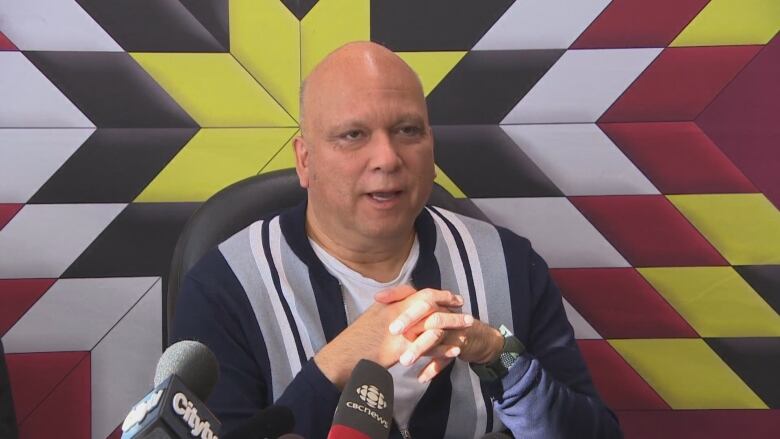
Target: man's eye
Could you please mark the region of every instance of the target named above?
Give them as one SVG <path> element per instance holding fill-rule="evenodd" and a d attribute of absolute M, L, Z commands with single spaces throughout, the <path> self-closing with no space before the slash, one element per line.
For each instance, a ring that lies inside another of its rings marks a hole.
<path fill-rule="evenodd" d="M 361 138 L 363 133 L 359 130 L 352 130 L 343 134 L 342 137 L 348 140 L 356 140 Z"/>
<path fill-rule="evenodd" d="M 417 136 L 421 134 L 423 129 L 417 126 L 402 126 L 399 130 L 400 133 L 407 136 Z"/>

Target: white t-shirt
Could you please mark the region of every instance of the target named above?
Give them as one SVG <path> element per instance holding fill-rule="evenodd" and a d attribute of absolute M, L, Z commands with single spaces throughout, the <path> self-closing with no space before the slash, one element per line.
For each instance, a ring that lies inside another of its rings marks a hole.
<path fill-rule="evenodd" d="M 310 239 L 312 248 L 327 270 L 332 275 L 340 282 L 346 310 L 348 323 L 354 322 L 374 301 L 374 296 L 377 292 L 403 284 L 411 284 L 411 274 L 419 257 L 419 243 L 416 237 L 407 259 L 396 278 L 388 282 L 380 282 L 366 277 L 350 268 L 331 255 L 314 241 Z M 406 430 L 412 411 L 426 390 L 429 383 L 419 383 L 417 377 L 427 363 L 426 358 L 421 358 L 411 366 L 407 367 L 398 363 L 389 369 L 394 381 L 394 417 L 401 430 Z"/>

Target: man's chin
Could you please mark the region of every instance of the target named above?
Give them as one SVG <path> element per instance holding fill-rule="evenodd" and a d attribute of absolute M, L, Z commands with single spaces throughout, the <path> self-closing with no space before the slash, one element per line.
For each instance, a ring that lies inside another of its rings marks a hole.
<path fill-rule="evenodd" d="M 391 219 L 387 218 L 366 219 L 366 224 L 360 228 L 364 235 L 376 239 L 384 240 L 403 239 L 413 230 L 414 221 L 403 221 L 396 218 Z"/>

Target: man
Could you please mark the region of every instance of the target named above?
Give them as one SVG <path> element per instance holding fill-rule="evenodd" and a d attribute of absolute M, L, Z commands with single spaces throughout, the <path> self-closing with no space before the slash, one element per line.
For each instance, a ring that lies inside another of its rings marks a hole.
<path fill-rule="evenodd" d="M 194 267 L 187 278 L 178 301 L 173 339 L 192 338 L 205 342 L 219 358 L 221 378 L 208 403 L 229 429 L 270 403 L 290 406 L 296 417 L 296 432 L 310 438 L 326 437 L 341 390 L 359 359 L 367 358 L 391 370 L 395 384 L 394 437 L 480 437 L 491 431 L 509 430 L 517 437 L 620 437 L 615 417 L 598 398 L 567 322 L 558 291 L 551 282 L 544 262 L 532 251 L 528 242 L 504 229 L 438 209 L 424 207 L 434 181 L 433 140 L 421 85 L 413 71 L 391 51 L 372 43 L 351 43 L 333 52 L 314 69 L 303 86 L 301 135 L 294 140 L 297 174 L 308 192 L 306 204 L 256 223 L 226 241 Z"/>

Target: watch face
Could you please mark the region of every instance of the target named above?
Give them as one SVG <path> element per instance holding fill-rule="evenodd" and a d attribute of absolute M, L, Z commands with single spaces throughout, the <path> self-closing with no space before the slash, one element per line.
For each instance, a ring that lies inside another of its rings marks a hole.
<path fill-rule="evenodd" d="M 499 327 L 499 331 L 501 335 L 505 338 L 506 338 L 513 335 L 513 334 L 506 326 L 502 325 Z"/>
<path fill-rule="evenodd" d="M 503 366 L 507 369 L 511 368 L 519 357 L 519 355 L 515 353 L 509 352 L 503 352 L 500 356 L 500 360 Z"/>

